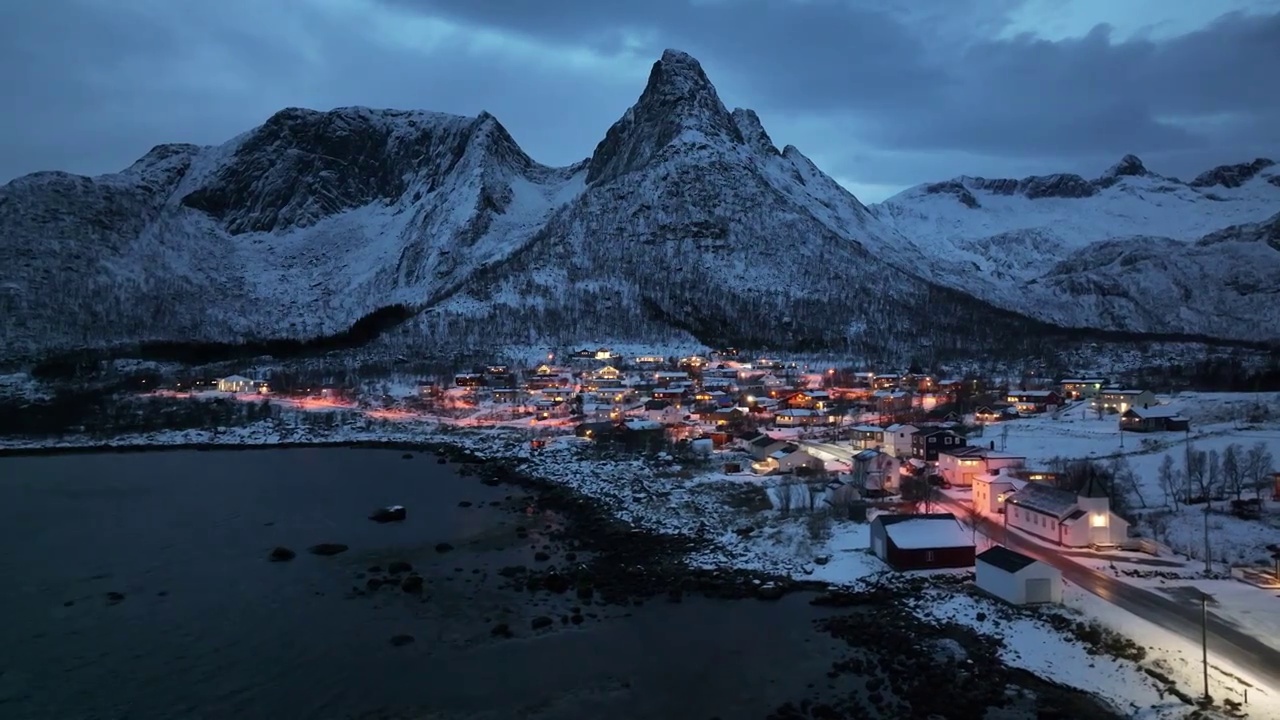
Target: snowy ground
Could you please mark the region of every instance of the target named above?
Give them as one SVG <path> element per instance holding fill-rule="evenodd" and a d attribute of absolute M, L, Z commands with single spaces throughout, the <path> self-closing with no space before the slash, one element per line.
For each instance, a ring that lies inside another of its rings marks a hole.
<path fill-rule="evenodd" d="M 1178 396 L 1157 398 L 1191 419 L 1191 432 L 1143 433 L 1119 433 L 1117 416 L 1107 415 L 1100 419 L 1080 402 L 1061 414 L 1025 418 L 987 427 L 983 436 L 971 438 L 971 444 L 979 445 L 994 442 L 996 447 L 1026 457 L 1028 467 L 1043 468 L 1053 457 L 1070 459 L 1122 457 L 1135 474 L 1136 486 L 1124 488 L 1134 510 L 1169 510 L 1160 528 L 1144 527 L 1145 531 L 1159 530 L 1159 540 L 1180 553 L 1203 559 L 1203 506 L 1175 508 L 1159 481 L 1159 468 L 1166 455 L 1170 456 L 1176 469 L 1182 469 L 1188 441 L 1194 450 L 1221 454 L 1232 444 L 1247 450 L 1260 442 L 1276 460 L 1280 460 L 1280 393 L 1183 393 Z M 1273 513 L 1267 521 L 1247 521 L 1230 516 L 1222 506 L 1210 515 L 1211 548 L 1215 561 L 1229 563 L 1256 562 L 1270 556 L 1264 546 L 1280 541 L 1280 516 Z M 1252 424 L 1243 421 L 1252 405 L 1268 408 L 1272 419 Z M 1254 497 L 1252 488 L 1243 496 Z"/>
<path fill-rule="evenodd" d="M 1011 619 L 998 601 L 976 595 L 940 594 L 928 607 L 932 617 L 954 621 L 988 635 L 1004 638 L 1005 648 L 1001 658 L 1011 666 L 1023 668 L 1055 681 L 1099 695 L 1133 718 L 1150 720 L 1186 717 L 1191 709 L 1185 702 L 1166 692 L 1165 685 L 1146 671 L 1146 667 L 1170 679 L 1186 694 L 1198 696 L 1203 685 L 1200 647 L 1116 607 L 1077 587 L 1069 586 L 1064 589 L 1064 606 L 1039 609 L 1038 614 L 1061 614 L 1084 621 L 1092 620 L 1113 631 L 1120 633 L 1146 649 L 1147 657 L 1140 663 L 1088 652 L 1083 644 L 1061 632 L 1033 613 Z M 1280 717 L 1280 695 L 1252 681 L 1237 669 L 1210 657 L 1210 693 L 1220 701 L 1227 697 L 1243 703 L 1247 687 L 1249 717 L 1266 718 Z"/>

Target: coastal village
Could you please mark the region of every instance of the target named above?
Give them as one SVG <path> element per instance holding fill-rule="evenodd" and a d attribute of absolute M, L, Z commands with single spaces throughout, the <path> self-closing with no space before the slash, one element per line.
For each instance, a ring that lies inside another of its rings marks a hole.
<path fill-rule="evenodd" d="M 213 405 L 251 408 L 244 425 L 149 431 L 112 444 L 234 445 L 326 442 L 449 443 L 484 458 L 517 458 L 526 471 L 591 497 L 646 532 L 715 538 L 709 547 L 688 557 L 693 567 L 754 569 L 778 577 L 846 586 L 876 578 L 968 578 L 966 595 L 941 595 L 929 612 L 1005 638 L 1029 668 L 1059 673 L 1060 639 L 1038 651 L 1030 644 L 1051 636 L 1039 625 L 1059 612 L 1121 630 L 1177 665 L 1176 684 L 1195 682 L 1188 632 L 1167 630 L 1186 619 L 1123 604 L 1126 587 L 1173 604 L 1212 602 L 1214 616 L 1256 638 L 1280 637 L 1280 478 L 1274 458 L 1280 437 L 1280 397 L 1273 393 L 1217 393 L 1125 386 L 1099 374 L 997 378 L 924 371 L 917 367 L 868 368 L 754 357 L 728 351 L 683 356 L 628 354 L 599 349 L 544 354 L 537 363 L 483 365 L 443 376 L 316 383 L 251 366 L 221 377 L 138 377 L 132 386 L 141 398 L 163 400 L 157 407 Z M 1214 691 L 1240 703 L 1249 695 L 1237 669 L 1214 674 Z M 1035 608 L 1048 616 L 992 615 L 992 598 L 1004 608 Z M 1114 687 L 1115 698 L 1132 697 L 1132 679 Z M 1154 680 L 1156 696 L 1175 686 Z"/>
<path fill-rule="evenodd" d="M 627 356 L 601 348 L 583 349 L 521 369 L 498 363 L 443 377 L 424 379 L 401 397 L 374 397 L 335 385 L 283 389 L 270 380 L 239 375 L 196 381 L 158 393 L 223 394 L 310 409 L 353 408 L 382 419 L 431 419 L 448 425 L 518 429 L 527 433 L 534 451 L 560 436 L 612 453 L 668 453 L 718 466 L 726 478 L 756 478 L 768 488 L 772 506 L 823 508 L 843 517 L 880 520 L 871 547 L 888 565 L 902 569 L 974 566 L 974 536 L 959 556 L 938 547 L 904 555 L 902 534 L 925 526 L 961 530 L 961 520 L 997 519 L 1001 527 L 1058 547 L 1172 554 L 1164 536 L 1154 537 L 1128 499 L 1118 513 L 1110 502 L 1126 480 L 1064 447 L 1050 459 L 1022 449 L 1011 429 L 1067 420 L 1084 422 L 1095 436 L 1118 442 L 1119 449 L 1102 455 L 1123 456 L 1127 435 L 1130 452 L 1148 455 L 1171 442 L 1192 446 L 1193 423 L 1176 404 L 1146 388 L 1122 387 L 1101 376 L 1023 379 L 1016 386 L 976 377 L 941 377 L 913 368 L 872 370 L 825 367 L 743 356 L 734 349 L 675 358 L 658 354 Z M 1262 443 L 1188 455 L 1179 486 L 1160 488 L 1175 506 L 1220 502 L 1218 513 L 1245 524 L 1271 518 L 1269 502 L 1280 501 L 1280 478 L 1272 453 Z M 1276 570 L 1260 559 L 1241 576 L 1280 588 Z"/>

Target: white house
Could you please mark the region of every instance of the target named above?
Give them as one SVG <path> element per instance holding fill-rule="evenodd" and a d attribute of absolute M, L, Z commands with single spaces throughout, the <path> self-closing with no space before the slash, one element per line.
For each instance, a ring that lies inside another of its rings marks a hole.
<path fill-rule="evenodd" d="M 1058 603 L 1062 601 L 1063 584 L 1061 572 L 1057 568 L 1036 559 L 1001 546 L 994 546 L 976 556 L 975 571 L 975 582 L 977 587 L 1011 604 L 1020 605 L 1043 603 Z"/>
<path fill-rule="evenodd" d="M 1039 483 L 1028 483 L 1006 499 L 1005 522 L 1008 526 L 1067 547 L 1086 547 L 1092 545 L 1116 545 L 1127 539 L 1128 523 L 1110 510 L 1108 497 L 1100 482 L 1091 477 L 1077 494 Z"/>
<path fill-rule="evenodd" d="M 869 490 L 895 491 L 898 485 L 900 461 L 892 455 L 875 449 L 868 449 L 854 454 L 851 463 L 850 482 L 857 488 Z"/>
<path fill-rule="evenodd" d="M 988 475 L 1002 468 L 1016 468 L 1025 466 L 1025 457 L 1001 452 L 982 447 L 962 446 L 938 451 L 937 469 L 939 474 L 952 485 L 958 487 L 971 487 L 976 477 Z"/>
<path fill-rule="evenodd" d="M 900 458 L 912 456 L 912 437 L 919 430 L 915 426 L 904 424 L 894 424 L 885 428 L 883 438 L 883 451 Z"/>
<path fill-rule="evenodd" d="M 1023 486 L 1026 482 L 1002 473 L 973 476 L 973 480 L 971 497 L 974 509 L 983 514 L 999 514 L 1005 512 L 1005 500 Z"/>
<path fill-rule="evenodd" d="M 795 444 L 787 444 L 786 446 L 773 452 L 764 460 L 752 463 L 752 471 L 760 475 L 792 473 L 801 468 L 808 468 L 812 470 L 823 470 L 826 464 L 820 459 L 809 454 Z"/>
<path fill-rule="evenodd" d="M 642 405 L 644 416 L 648 419 L 664 425 L 672 425 L 681 421 L 686 413 L 680 408 L 665 400 L 649 400 Z"/>
<path fill-rule="evenodd" d="M 255 392 L 257 383 L 251 379 L 240 375 L 232 375 L 217 380 L 217 391 L 231 393 L 240 393 Z"/>
<path fill-rule="evenodd" d="M 788 441 L 774 438 L 763 433 L 748 441 L 747 445 L 747 449 L 753 459 L 763 461 L 769 458 L 771 454 L 785 447 L 790 444 Z"/>
<path fill-rule="evenodd" d="M 1130 408 L 1141 408 L 1157 405 L 1157 400 L 1153 392 L 1149 390 L 1113 388 L 1104 388 L 1093 398 L 1092 405 L 1095 409 L 1119 413 L 1123 413 Z"/>

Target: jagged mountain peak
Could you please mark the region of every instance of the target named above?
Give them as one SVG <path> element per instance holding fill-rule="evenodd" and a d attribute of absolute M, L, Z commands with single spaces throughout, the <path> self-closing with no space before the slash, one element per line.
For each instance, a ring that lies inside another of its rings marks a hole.
<path fill-rule="evenodd" d="M 763 126 L 757 114 L 752 109 L 736 108 L 732 112 L 732 118 L 745 143 L 757 150 L 776 155 L 779 151 Z"/>
<path fill-rule="evenodd" d="M 643 167 L 660 158 L 667 149 L 676 144 L 744 143 L 743 135 L 698 61 L 686 53 L 668 49 L 653 66 L 646 86 L 637 101 L 608 131 L 593 153 L 587 176 L 587 183 L 606 182 Z"/>
<path fill-rule="evenodd" d="M 1275 165 L 1275 161 L 1268 158 L 1258 158 L 1251 162 L 1218 166 L 1202 173 L 1192 180 L 1189 185 L 1202 188 L 1217 186 L 1228 188 L 1237 188 L 1252 179 L 1264 170 Z"/>
<path fill-rule="evenodd" d="M 1139 157 L 1133 154 L 1126 154 L 1115 164 L 1102 174 L 1102 178 L 1117 178 L 1127 176 L 1146 176 L 1151 174 Z"/>

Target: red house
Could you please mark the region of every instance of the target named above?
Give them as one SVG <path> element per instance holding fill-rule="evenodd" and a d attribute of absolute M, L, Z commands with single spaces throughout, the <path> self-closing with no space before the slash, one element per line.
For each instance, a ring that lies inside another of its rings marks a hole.
<path fill-rule="evenodd" d="M 973 567 L 975 563 L 975 548 L 972 533 L 961 525 L 952 513 L 933 513 L 929 514 L 878 515 L 872 522 L 870 531 L 872 552 L 896 570 Z"/>

